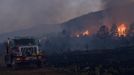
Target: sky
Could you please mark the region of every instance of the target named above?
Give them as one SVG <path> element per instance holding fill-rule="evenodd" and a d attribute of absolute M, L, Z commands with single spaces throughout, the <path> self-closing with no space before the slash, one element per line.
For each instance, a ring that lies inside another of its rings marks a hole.
<path fill-rule="evenodd" d="M 92 12 L 98 11 L 102 9 L 102 1 L 100 0 L 0 0 L 0 34 L 10 32 L 19 30 L 29 28 L 36 25 L 43 24 L 55 24 L 62 23 L 76 17 Z"/>

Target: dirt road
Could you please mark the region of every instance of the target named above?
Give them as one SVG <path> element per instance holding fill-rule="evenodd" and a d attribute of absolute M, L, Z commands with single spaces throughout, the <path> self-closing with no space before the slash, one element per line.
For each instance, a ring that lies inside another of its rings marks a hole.
<path fill-rule="evenodd" d="M 35 69 L 27 69 L 15 70 L 7 69 L 3 68 L 3 70 L 1 67 L 0 74 L 1 75 L 71 75 L 67 72 L 62 70 L 56 69 L 51 69 L 49 68 L 45 69 L 47 68 Z"/>

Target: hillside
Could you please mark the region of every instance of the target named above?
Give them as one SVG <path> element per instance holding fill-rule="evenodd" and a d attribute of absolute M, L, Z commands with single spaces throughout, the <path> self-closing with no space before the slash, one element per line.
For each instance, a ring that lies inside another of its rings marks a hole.
<path fill-rule="evenodd" d="M 93 32 L 96 31 L 97 27 L 103 24 L 102 23 L 103 20 L 102 20 L 104 17 L 103 11 L 97 11 L 99 12 L 95 12 L 84 15 L 73 19 L 68 21 L 64 23 L 63 24 L 63 29 L 72 33 L 73 32 L 79 32 L 85 30 L 89 30 Z"/>
<path fill-rule="evenodd" d="M 64 23 L 63 24 L 63 29 L 68 32 L 71 33 L 79 32 L 87 30 L 91 31 L 89 32 L 91 33 L 95 33 L 101 25 L 105 25 L 109 27 L 109 29 L 111 25 L 114 24 L 119 24 L 124 23 L 129 25 L 129 24 L 133 23 L 134 19 L 134 14 L 133 16 L 134 10 L 133 12 L 134 4 L 134 3 L 128 3 L 130 4 L 120 5 L 115 7 L 107 8 L 101 11 L 94 12 L 83 15 L 79 17 L 77 17 Z"/>

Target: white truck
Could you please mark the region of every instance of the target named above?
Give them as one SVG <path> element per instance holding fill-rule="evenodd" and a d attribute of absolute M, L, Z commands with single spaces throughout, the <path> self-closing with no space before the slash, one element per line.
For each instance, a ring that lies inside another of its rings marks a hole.
<path fill-rule="evenodd" d="M 41 49 L 40 51 L 40 46 L 39 41 L 33 38 L 22 37 L 20 38 L 16 38 L 10 39 L 9 37 L 5 45 L 6 49 L 5 59 L 5 63 L 7 67 L 14 67 L 14 68 L 19 66 L 21 64 L 33 64 L 37 66 L 37 67 L 41 67 L 44 59 L 44 54 L 43 56 Z"/>

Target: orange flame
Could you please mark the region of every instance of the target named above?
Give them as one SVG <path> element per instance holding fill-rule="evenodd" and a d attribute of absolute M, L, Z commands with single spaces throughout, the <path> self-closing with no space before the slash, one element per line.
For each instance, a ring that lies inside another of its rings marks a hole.
<path fill-rule="evenodd" d="M 124 38 L 127 34 L 127 26 L 124 24 L 122 24 L 118 26 L 117 30 L 117 34 L 119 37 L 124 36 Z"/>
<path fill-rule="evenodd" d="M 82 36 L 89 36 L 90 34 L 90 33 L 87 29 L 85 32 L 77 33 L 76 36 L 78 38 Z"/>
<path fill-rule="evenodd" d="M 81 34 L 84 36 L 88 36 L 89 35 L 89 31 L 87 30 Z"/>

